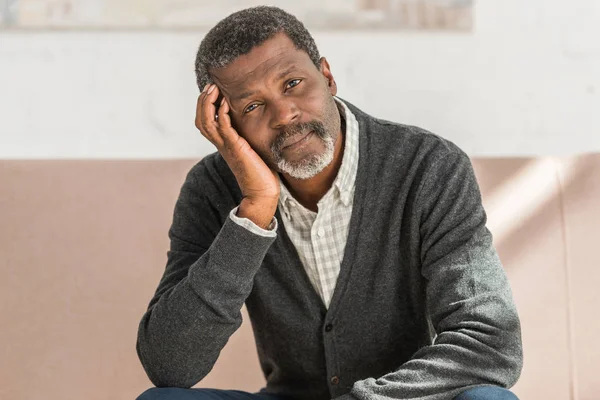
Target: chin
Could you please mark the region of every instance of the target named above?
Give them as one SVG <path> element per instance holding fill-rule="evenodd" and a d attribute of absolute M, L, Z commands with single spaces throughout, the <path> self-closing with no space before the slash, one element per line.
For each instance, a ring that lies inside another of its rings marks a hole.
<path fill-rule="evenodd" d="M 326 167 L 330 165 L 333 159 L 333 152 L 326 151 L 319 154 L 313 154 L 306 157 L 300 161 L 294 162 L 289 162 L 285 159 L 278 163 L 278 169 L 280 172 L 290 176 L 293 178 L 301 180 L 306 180 L 314 177 L 323 171 Z"/>

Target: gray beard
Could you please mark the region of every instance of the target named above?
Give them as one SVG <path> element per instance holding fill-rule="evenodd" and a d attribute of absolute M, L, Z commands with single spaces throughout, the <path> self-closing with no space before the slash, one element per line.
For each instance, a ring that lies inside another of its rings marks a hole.
<path fill-rule="evenodd" d="M 293 178 L 303 180 L 311 178 L 315 176 L 322 171 L 332 162 L 334 155 L 334 141 L 331 136 L 327 136 L 324 138 L 319 137 L 325 145 L 325 150 L 320 154 L 315 154 L 298 162 L 290 162 L 280 155 L 276 159 L 276 164 L 280 172 L 287 174 Z"/>

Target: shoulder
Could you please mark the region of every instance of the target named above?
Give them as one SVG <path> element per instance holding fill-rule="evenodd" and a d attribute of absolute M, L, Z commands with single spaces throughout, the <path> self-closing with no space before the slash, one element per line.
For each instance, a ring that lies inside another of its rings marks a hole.
<path fill-rule="evenodd" d="M 390 172 L 404 174 L 408 173 L 416 178 L 424 176 L 428 171 L 449 161 L 470 162 L 464 151 L 454 143 L 440 135 L 423 128 L 391 121 L 369 115 L 351 104 L 347 104 L 359 122 L 361 133 L 361 144 L 369 149 L 365 154 L 369 160 L 368 164 L 376 169 L 379 174 L 385 174 Z"/>
<path fill-rule="evenodd" d="M 404 156 L 411 157 L 426 164 L 432 164 L 448 157 L 461 157 L 465 155 L 464 151 L 451 141 L 439 135 L 420 127 L 398 123 L 380 119 L 375 119 L 373 125 L 377 134 L 372 135 L 375 143 L 375 149 L 380 152 L 395 153 L 399 153 Z"/>

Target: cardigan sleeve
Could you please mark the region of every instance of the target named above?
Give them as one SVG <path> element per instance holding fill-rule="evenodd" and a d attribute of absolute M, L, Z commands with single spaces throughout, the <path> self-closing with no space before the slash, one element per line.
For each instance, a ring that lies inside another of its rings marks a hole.
<path fill-rule="evenodd" d="M 220 214 L 205 196 L 206 192 L 223 190 L 210 183 L 209 178 L 199 183 L 198 174 L 202 179 L 202 168 L 195 168 L 188 175 L 176 203 L 173 220 L 169 233 L 171 242 L 166 267 L 157 289 L 139 325 L 136 349 L 141 362 L 150 380 L 158 387 L 192 387 L 209 373 L 230 336 L 238 329 L 242 322 L 241 309 L 252 289 L 254 277 L 276 235 L 259 235 L 237 223 L 229 216 L 222 222 Z"/>
<path fill-rule="evenodd" d="M 506 275 L 492 243 L 492 235 L 486 227 L 486 215 L 482 205 L 480 191 L 469 159 L 464 153 L 457 151 L 448 154 L 431 164 L 422 182 L 417 197 L 417 210 L 414 215 L 420 227 L 421 249 L 421 273 L 426 282 L 426 293 L 428 316 L 436 333 L 433 343 L 418 350 L 409 361 L 385 375 L 355 382 L 351 391 L 339 399 L 383 400 L 393 399 L 450 400 L 468 388 L 486 384 L 508 388 L 516 383 L 522 368 L 522 348 L 520 322 Z"/>

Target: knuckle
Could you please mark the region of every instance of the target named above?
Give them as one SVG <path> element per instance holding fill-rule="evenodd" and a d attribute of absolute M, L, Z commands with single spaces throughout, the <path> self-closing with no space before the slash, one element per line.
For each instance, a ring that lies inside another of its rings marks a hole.
<path fill-rule="evenodd" d="M 210 128 L 204 123 L 201 123 L 199 129 L 200 133 L 204 136 L 208 138 L 210 138 L 211 134 Z"/>
<path fill-rule="evenodd" d="M 201 104 L 204 105 L 206 101 L 208 96 L 206 95 L 208 94 L 204 93 L 201 96 Z"/>
<path fill-rule="evenodd" d="M 201 117 L 197 117 L 195 123 L 196 123 L 196 127 L 202 132 L 204 133 L 206 131 L 206 127 L 204 122 L 202 118 Z"/>

